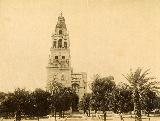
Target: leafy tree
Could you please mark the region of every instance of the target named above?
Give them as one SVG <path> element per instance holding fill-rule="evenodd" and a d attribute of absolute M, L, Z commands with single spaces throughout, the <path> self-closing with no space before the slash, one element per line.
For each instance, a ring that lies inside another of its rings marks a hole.
<path fill-rule="evenodd" d="M 142 100 L 141 98 L 142 104 L 142 109 L 146 111 L 149 117 L 150 112 L 154 110 L 156 108 L 155 105 L 156 97 L 157 97 L 156 93 L 151 90 L 147 90 L 143 92 L 142 95 Z"/>
<path fill-rule="evenodd" d="M 115 113 L 119 113 L 121 120 L 123 119 L 122 115 L 120 114 L 125 113 L 127 113 L 134 110 L 133 102 L 132 97 L 132 91 L 128 85 L 124 83 L 122 84 L 121 84 L 117 86 L 116 87 L 115 91 L 114 92 L 114 106 L 113 110 Z"/>
<path fill-rule="evenodd" d="M 34 117 L 35 115 L 38 119 L 38 121 L 39 121 L 39 117 L 40 117 L 44 116 L 48 114 L 48 111 L 50 103 L 48 102 L 48 98 L 50 95 L 50 93 L 45 91 L 41 89 L 36 89 L 35 91 L 31 93 L 31 97 L 32 101 L 31 99 L 32 105 L 32 109 L 34 110 L 32 110 L 34 114 Z"/>
<path fill-rule="evenodd" d="M 104 121 L 106 121 L 106 111 L 108 111 L 112 110 L 113 96 L 113 92 L 115 88 L 116 85 L 114 81 L 113 80 L 112 82 L 113 78 L 107 77 L 102 77 L 104 78 L 97 77 L 94 81 L 91 86 L 93 98 L 94 101 L 92 102 L 95 102 L 97 106 L 99 105 L 99 107 L 96 108 L 99 109 L 103 111 L 104 115 Z"/>
<path fill-rule="evenodd" d="M 35 111 L 34 106 L 35 104 L 33 96 L 32 97 L 33 92 L 31 92 L 27 98 L 27 99 L 24 106 L 24 112 L 27 117 L 35 117 Z"/>
<path fill-rule="evenodd" d="M 8 93 L 6 97 L 2 102 L 1 107 L 2 107 L 1 110 L 1 114 L 2 112 L 5 116 L 6 117 L 14 116 L 15 112 L 15 107 L 13 97 L 13 93 Z"/>
<path fill-rule="evenodd" d="M 77 96 L 72 90 L 72 89 L 68 87 L 64 87 L 62 84 L 55 81 L 52 81 L 54 82 L 50 85 L 50 89 L 49 91 L 51 94 L 51 99 L 50 97 L 51 105 L 51 111 L 55 110 L 54 111 L 55 121 L 56 119 L 56 112 L 59 112 L 59 117 L 63 117 L 64 119 L 64 112 L 68 110 L 69 110 L 73 103 L 73 99 L 76 95 Z"/>
<path fill-rule="evenodd" d="M 51 95 L 50 99 L 51 105 L 50 104 L 51 113 L 54 112 L 55 119 L 56 121 L 56 112 L 60 111 L 59 110 L 59 106 L 60 104 L 59 99 L 59 95 L 62 89 L 63 89 L 63 85 L 60 83 L 54 80 L 50 85 L 49 90 L 47 91 L 49 91 Z"/>
<path fill-rule="evenodd" d="M 14 116 L 15 113 L 16 119 L 17 120 L 21 120 L 21 115 L 23 114 L 24 116 L 25 112 L 24 114 L 25 110 L 25 104 L 29 95 L 29 92 L 24 89 L 21 89 L 19 88 L 15 90 L 14 93 L 9 93 L 3 103 L 4 111 L 5 113 L 6 111 L 6 115 L 10 116 Z"/>
<path fill-rule="evenodd" d="M 3 92 L 0 92 L 0 116 L 3 116 L 5 112 L 4 113 L 4 108 L 3 103 L 6 98 L 7 94 Z"/>
<path fill-rule="evenodd" d="M 154 101 L 155 113 L 155 114 L 160 113 L 160 96 L 156 96 L 156 99 Z"/>
<path fill-rule="evenodd" d="M 134 118 L 138 121 L 141 121 L 141 112 L 142 106 L 141 102 L 142 98 L 142 94 L 148 90 L 148 89 L 151 90 L 156 91 L 157 87 L 154 85 L 158 82 L 152 81 L 151 80 L 155 79 L 154 77 L 150 77 L 149 74 L 149 69 L 143 72 L 141 68 L 139 68 L 135 70 L 137 71 L 133 72 L 132 70 L 129 71 L 131 72 L 126 75 L 123 76 L 128 80 L 128 83 L 129 81 L 131 87 L 133 90 L 133 96 L 134 106 L 134 110 L 136 117 Z"/>
<path fill-rule="evenodd" d="M 64 118 L 64 112 L 70 109 L 71 105 L 72 105 L 72 101 L 73 93 L 71 88 L 67 87 L 62 87 L 64 88 L 61 88 L 59 93 L 58 94 L 57 104 L 56 107 L 57 108 L 59 112 L 59 116 Z"/>
<path fill-rule="evenodd" d="M 0 105 L 1 105 L 7 95 L 6 93 L 2 92 L 0 92 Z"/>
<path fill-rule="evenodd" d="M 25 112 L 24 114 L 25 107 L 25 103 L 27 100 L 28 95 L 29 97 L 29 92 L 24 89 L 21 89 L 19 88 L 15 90 L 13 94 L 15 94 L 13 96 L 13 100 L 14 102 L 13 103 L 15 107 L 16 120 L 21 120 L 21 115 L 23 114 L 24 116 Z"/>
<path fill-rule="evenodd" d="M 26 89 L 21 89 L 19 88 L 14 91 L 14 93 L 9 93 L 2 96 L 0 94 L 0 98 L 2 101 L 0 111 L 5 113 L 6 116 L 13 117 L 15 114 L 16 116 L 16 120 L 21 120 L 21 115 L 32 117 L 37 117 L 39 121 L 39 118 L 48 114 L 50 110 L 54 111 L 55 115 L 55 120 L 56 118 L 56 112 L 59 112 L 61 118 L 63 116 L 64 118 L 64 112 L 68 110 L 69 110 L 72 105 L 72 100 L 74 96 L 78 96 L 72 91 L 72 89 L 68 87 L 63 87 L 62 84 L 55 82 L 52 85 L 52 90 L 51 90 L 48 92 L 41 89 L 37 89 L 31 93 L 25 90 Z"/>
<path fill-rule="evenodd" d="M 88 110 L 89 112 L 89 116 L 90 116 L 91 102 L 91 95 L 92 94 L 88 93 L 86 94 L 85 94 L 80 102 L 80 108 L 83 109 L 85 115 L 86 112 L 87 114 L 88 116 Z"/>
<path fill-rule="evenodd" d="M 73 94 L 72 95 L 72 105 L 71 103 L 72 112 L 77 111 L 78 111 L 79 100 L 79 96 L 76 94 L 75 90 L 72 89 Z"/>

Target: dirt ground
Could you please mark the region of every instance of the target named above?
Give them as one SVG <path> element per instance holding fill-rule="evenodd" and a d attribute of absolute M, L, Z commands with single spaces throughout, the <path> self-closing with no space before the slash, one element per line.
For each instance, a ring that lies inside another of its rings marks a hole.
<path fill-rule="evenodd" d="M 57 121 L 103 121 L 103 119 L 99 119 L 95 117 L 91 118 L 93 117 L 89 117 L 81 115 L 83 117 L 79 118 L 73 118 L 63 119 L 57 118 Z M 150 120 L 148 117 L 144 117 L 143 116 L 142 121 L 160 121 L 160 117 L 150 117 Z M 119 117 L 107 117 L 107 121 L 121 121 Z M 135 121 L 135 119 L 130 117 L 124 117 L 124 121 Z M 53 118 L 49 118 L 51 119 L 47 118 L 45 119 L 40 119 L 39 121 L 55 121 L 55 119 Z M 14 121 L 14 119 L 2 119 L 1 117 L 0 121 Z M 22 121 L 37 121 L 39 120 L 26 120 L 22 119 Z"/>

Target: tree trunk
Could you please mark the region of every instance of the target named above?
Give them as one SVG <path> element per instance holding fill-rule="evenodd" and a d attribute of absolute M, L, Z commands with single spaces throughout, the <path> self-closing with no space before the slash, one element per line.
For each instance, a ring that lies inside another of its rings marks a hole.
<path fill-rule="evenodd" d="M 104 111 L 104 121 L 106 121 L 106 111 Z"/>
<path fill-rule="evenodd" d="M 64 117 L 65 111 L 63 111 L 63 119 Z"/>
<path fill-rule="evenodd" d="M 53 118 L 55 115 L 55 108 L 52 113 Z"/>
<path fill-rule="evenodd" d="M 149 110 L 147 113 L 147 117 L 151 116 L 150 115 L 149 116 L 150 112 Z"/>
<path fill-rule="evenodd" d="M 132 111 L 130 111 L 131 119 L 132 117 Z"/>
<path fill-rule="evenodd" d="M 86 113 L 86 109 L 84 109 L 84 115 Z"/>
<path fill-rule="evenodd" d="M 97 113 L 97 109 L 95 109 L 95 115 Z"/>
<path fill-rule="evenodd" d="M 59 110 L 59 119 L 61 116 L 61 112 Z"/>
<path fill-rule="evenodd" d="M 55 121 L 56 121 L 56 109 L 55 111 Z"/>
<path fill-rule="evenodd" d="M 59 115 L 60 113 L 60 118 L 62 118 L 62 111 L 60 111 L 60 112 Z"/>
<path fill-rule="evenodd" d="M 135 89 L 134 96 L 134 105 L 135 119 L 137 121 L 141 121 L 141 110 L 140 97 L 139 93 L 137 89 Z"/>
<path fill-rule="evenodd" d="M 54 116 L 53 111 L 51 108 L 51 116 Z"/>
<path fill-rule="evenodd" d="M 38 120 L 39 121 L 39 115 L 37 118 Z"/>
<path fill-rule="evenodd" d="M 21 111 L 17 111 L 16 114 L 16 121 L 21 121 Z"/>

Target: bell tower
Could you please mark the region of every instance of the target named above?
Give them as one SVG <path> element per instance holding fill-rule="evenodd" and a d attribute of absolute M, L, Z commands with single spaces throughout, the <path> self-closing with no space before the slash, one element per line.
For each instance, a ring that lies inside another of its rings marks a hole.
<path fill-rule="evenodd" d="M 70 45 L 69 36 L 65 22 L 65 19 L 61 13 L 59 17 L 54 31 L 51 37 L 52 37 L 52 44 L 50 49 L 50 53 L 47 68 L 47 90 L 49 90 L 52 88 L 51 84 L 55 81 L 60 83 L 66 87 L 68 87 L 72 88 L 73 92 L 74 90 L 78 96 L 78 97 L 80 100 L 87 91 L 87 75 L 85 72 L 81 72 L 73 73 L 73 69 L 71 67 L 71 62 L 70 49 Z"/>
<path fill-rule="evenodd" d="M 50 49 L 49 62 L 48 61 L 47 72 L 47 88 L 48 88 L 50 84 L 54 81 L 60 82 L 61 83 L 66 86 L 69 86 L 71 83 L 71 65 L 70 50 L 69 33 L 68 35 L 67 28 L 65 23 L 65 19 L 62 14 L 62 12 L 59 17 L 56 25 L 55 30 L 52 36 L 52 45 Z"/>

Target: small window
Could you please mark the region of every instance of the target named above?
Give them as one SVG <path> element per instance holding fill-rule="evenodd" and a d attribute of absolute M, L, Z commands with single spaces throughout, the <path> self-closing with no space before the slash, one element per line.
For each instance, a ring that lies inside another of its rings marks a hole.
<path fill-rule="evenodd" d="M 62 30 L 59 30 L 59 34 L 62 34 Z"/>
<path fill-rule="evenodd" d="M 65 56 L 62 56 L 62 59 L 65 59 Z"/>
<path fill-rule="evenodd" d="M 67 42 L 64 42 L 64 47 L 67 48 Z"/>
<path fill-rule="evenodd" d="M 58 59 L 58 56 L 55 56 L 55 59 Z"/>

